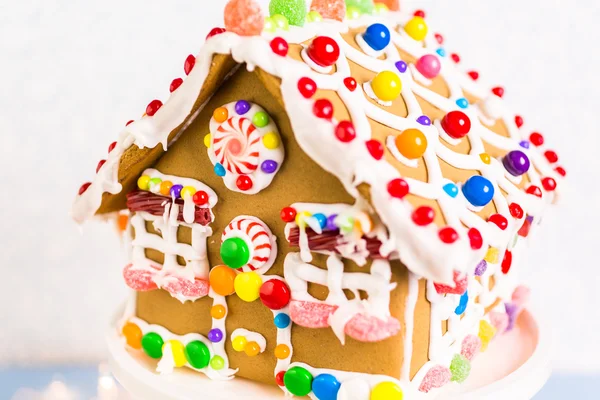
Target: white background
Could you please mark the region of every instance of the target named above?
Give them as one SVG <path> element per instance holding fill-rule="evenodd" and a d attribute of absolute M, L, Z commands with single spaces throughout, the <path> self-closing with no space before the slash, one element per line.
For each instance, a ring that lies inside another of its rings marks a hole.
<path fill-rule="evenodd" d="M 150 100 L 167 98 L 170 80 L 182 75 L 185 56 L 198 51 L 209 28 L 221 24 L 224 0 L 203 1 L 113 0 L 92 1 L 52 0 L 6 1 L 0 2 L 0 285 L 0 364 L 30 364 L 95 361 L 103 357 L 103 335 L 109 316 L 127 294 L 120 273 L 125 261 L 112 225 L 87 223 L 82 232 L 68 217 L 69 206 L 80 184 L 93 176 L 96 164 L 127 120 L 139 117 Z M 569 174 L 570 193 L 545 222 L 533 248 L 527 279 L 534 289 L 534 301 L 556 336 L 556 367 L 561 370 L 600 372 L 599 276 L 599 138 L 597 123 L 600 63 L 598 53 L 600 9 L 596 0 L 515 0 L 503 1 L 481 0 L 425 1 L 429 25 L 446 36 L 446 50 L 460 53 L 464 64 L 480 71 L 484 80 L 505 86 L 507 99 L 524 118 L 528 128 L 542 131 L 558 153 Z M 405 8 L 412 9 L 416 2 L 404 2 Z"/>

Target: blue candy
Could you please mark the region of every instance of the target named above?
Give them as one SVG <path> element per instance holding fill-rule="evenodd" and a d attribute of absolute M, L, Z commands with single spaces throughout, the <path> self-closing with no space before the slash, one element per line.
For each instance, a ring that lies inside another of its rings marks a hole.
<path fill-rule="evenodd" d="M 316 213 L 318 214 L 314 214 L 313 217 L 314 218 L 318 221 L 322 229 L 326 229 L 325 228 L 327 225 L 327 218 L 324 214 L 320 213 Z"/>
<path fill-rule="evenodd" d="M 459 98 L 456 102 L 457 106 L 463 109 L 464 109 L 468 108 L 469 104 L 467 99 L 465 98 Z"/>
<path fill-rule="evenodd" d="M 488 204 L 492 199 L 494 195 L 494 187 L 488 179 L 478 175 L 474 175 L 468 179 L 462 187 L 462 191 L 466 199 L 473 205 L 478 207 L 482 207 Z"/>
<path fill-rule="evenodd" d="M 366 30 L 363 36 L 364 41 L 372 48 L 377 51 L 383 50 L 390 42 L 390 31 L 384 24 L 376 23 L 369 26 Z"/>
<path fill-rule="evenodd" d="M 443 190 L 451 197 L 454 198 L 457 196 L 458 192 L 458 187 L 453 183 L 447 183 L 447 184 L 443 186 Z"/>
<path fill-rule="evenodd" d="M 226 175 L 226 171 L 222 164 L 218 163 L 216 165 L 215 163 L 214 170 L 215 174 L 221 177 Z"/>
<path fill-rule="evenodd" d="M 314 395 L 316 396 L 318 400 L 336 400 L 341 385 L 339 381 L 333 376 L 329 374 L 321 374 L 314 379 L 312 383 L 312 390 Z"/>
<path fill-rule="evenodd" d="M 454 312 L 458 315 L 462 315 L 465 311 L 467 307 L 468 301 L 469 299 L 468 292 L 466 292 L 461 296 L 459 304 L 456 308 Z"/>
<path fill-rule="evenodd" d="M 275 326 L 279 329 L 284 329 L 288 327 L 291 321 L 289 316 L 284 313 L 280 313 L 275 316 L 274 321 Z"/>
<path fill-rule="evenodd" d="M 446 53 L 445 49 L 441 48 L 438 48 L 436 51 L 437 54 L 442 57 L 446 57 Z"/>

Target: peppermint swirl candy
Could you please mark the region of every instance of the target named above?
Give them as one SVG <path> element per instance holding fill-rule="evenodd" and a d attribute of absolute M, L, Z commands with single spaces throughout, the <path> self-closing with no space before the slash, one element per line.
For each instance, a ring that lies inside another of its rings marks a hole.
<path fill-rule="evenodd" d="M 258 169 L 259 162 L 260 142 L 261 138 L 258 131 L 251 121 L 246 118 L 234 116 L 221 123 L 213 134 L 213 148 L 216 159 L 224 168 L 233 173 L 240 175 L 250 174 Z"/>

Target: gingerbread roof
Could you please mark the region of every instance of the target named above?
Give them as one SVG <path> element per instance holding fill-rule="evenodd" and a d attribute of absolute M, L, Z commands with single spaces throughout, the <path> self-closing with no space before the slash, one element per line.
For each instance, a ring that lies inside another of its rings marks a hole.
<path fill-rule="evenodd" d="M 556 165 L 556 153 L 545 148 L 542 135 L 524 130 L 522 118 L 509 111 L 503 98 L 503 89 L 487 87 L 479 83 L 477 73 L 463 70 L 456 55 L 448 56 L 443 46 L 444 39 L 430 30 L 421 38 L 423 20 L 410 14 L 387 12 L 380 15 L 365 15 L 346 21 L 323 20 L 255 36 L 244 36 L 215 29 L 196 57 L 186 59 L 186 80 L 173 82 L 174 91 L 164 104 L 157 100 L 150 103 L 143 118 L 127 125 L 111 148 L 107 160 L 100 164 L 94 181 L 82 187 L 73 207 L 73 216 L 79 223 L 94 215 L 115 209 L 105 205 L 125 187 L 132 186 L 143 168 L 132 162 L 141 154 L 148 162 L 155 161 L 193 118 L 235 63 L 244 65 L 250 70 L 258 68 L 278 87 L 296 139 L 304 151 L 326 170 L 334 174 L 354 197 L 367 200 L 388 229 L 389 239 L 382 247 L 382 252 L 397 254 L 406 266 L 419 275 L 439 281 L 452 282 L 453 271 L 472 271 L 490 250 L 501 263 L 503 254 L 508 254 L 517 236 L 525 236 L 531 225 L 539 220 L 547 204 L 556 198 L 565 171 Z"/>

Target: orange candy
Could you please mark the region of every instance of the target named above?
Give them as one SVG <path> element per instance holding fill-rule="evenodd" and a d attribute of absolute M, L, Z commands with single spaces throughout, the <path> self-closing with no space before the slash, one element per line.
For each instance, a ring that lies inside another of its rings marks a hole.
<path fill-rule="evenodd" d="M 128 215 L 124 214 L 119 214 L 117 218 L 117 227 L 120 232 L 125 232 L 127 228 L 129 219 Z"/>
<path fill-rule="evenodd" d="M 290 354 L 290 350 L 288 346 L 284 344 L 280 344 L 276 346 L 274 353 L 276 358 L 280 360 L 283 360 L 288 358 Z"/>
<path fill-rule="evenodd" d="M 228 112 L 227 108 L 223 107 L 218 107 L 220 108 L 215 109 L 213 113 L 213 117 L 215 121 L 221 123 L 227 120 L 228 116 Z"/>
<path fill-rule="evenodd" d="M 427 148 L 427 139 L 423 133 L 416 129 L 407 129 L 397 136 L 395 140 L 396 145 L 400 153 L 405 157 L 412 160 L 422 157 Z"/>
<path fill-rule="evenodd" d="M 344 0 L 313 0 L 311 4 L 310 10 L 319 12 L 322 17 L 328 19 L 332 19 L 340 21 L 343 21 L 346 15 L 346 5 Z"/>
<path fill-rule="evenodd" d="M 160 185 L 160 194 L 164 195 L 165 196 L 169 196 L 170 194 L 170 190 L 173 185 L 174 184 L 170 181 L 162 181 Z"/>
<path fill-rule="evenodd" d="M 125 336 L 127 344 L 131 347 L 135 349 L 141 349 L 142 347 L 141 341 L 143 335 L 141 329 L 135 323 L 128 322 L 123 326 L 122 330 L 122 334 Z"/>
<path fill-rule="evenodd" d="M 226 313 L 226 308 L 222 305 L 216 305 L 211 308 L 211 317 L 215 319 L 221 319 L 225 317 Z"/>
<path fill-rule="evenodd" d="M 225 27 L 227 31 L 236 33 L 241 36 L 251 36 L 260 35 L 264 26 L 264 18 L 259 4 L 252 0 L 230 0 L 227 4 L 224 11 L 224 17 Z"/>
<path fill-rule="evenodd" d="M 209 278 L 210 285 L 213 290 L 218 294 L 224 296 L 232 295 L 235 291 L 234 286 L 234 281 L 237 275 L 235 270 L 223 265 L 221 265 L 214 268 L 210 271 Z"/>
<path fill-rule="evenodd" d="M 246 354 L 250 357 L 252 357 L 256 356 L 261 353 L 260 352 L 260 347 L 258 343 L 254 342 L 248 342 L 246 345 L 244 350 Z"/>

